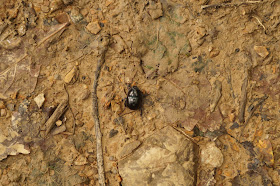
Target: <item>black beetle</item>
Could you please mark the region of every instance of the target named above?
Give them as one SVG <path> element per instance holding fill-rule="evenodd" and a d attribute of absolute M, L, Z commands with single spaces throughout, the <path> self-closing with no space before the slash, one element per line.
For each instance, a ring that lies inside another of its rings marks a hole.
<path fill-rule="evenodd" d="M 134 86 L 131 88 L 130 89 L 127 94 L 127 98 L 125 100 L 125 106 L 132 110 L 136 110 L 141 108 L 142 104 L 142 101 L 143 97 L 142 93 L 139 89 L 138 87 Z"/>

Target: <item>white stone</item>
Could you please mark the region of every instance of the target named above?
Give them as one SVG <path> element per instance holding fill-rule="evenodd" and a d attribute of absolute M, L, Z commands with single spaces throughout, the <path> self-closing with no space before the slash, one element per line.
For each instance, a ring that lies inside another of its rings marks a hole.
<path fill-rule="evenodd" d="M 44 93 L 40 93 L 39 95 L 34 98 L 34 100 L 39 108 L 41 108 L 41 107 L 43 104 L 45 100 L 44 95 Z"/>
<path fill-rule="evenodd" d="M 201 162 L 202 166 L 207 166 L 213 168 L 220 167 L 222 165 L 223 161 L 223 155 L 220 149 L 217 147 L 216 146 L 214 142 L 208 142 L 207 144 L 203 145 L 200 146 L 201 152 Z"/>

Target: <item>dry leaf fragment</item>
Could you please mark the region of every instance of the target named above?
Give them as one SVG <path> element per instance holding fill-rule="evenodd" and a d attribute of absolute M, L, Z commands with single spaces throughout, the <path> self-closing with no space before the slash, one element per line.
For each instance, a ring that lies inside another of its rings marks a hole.
<path fill-rule="evenodd" d="M 65 83 L 70 83 L 71 82 L 73 78 L 76 74 L 78 70 L 79 69 L 75 66 L 74 66 L 71 71 L 67 73 L 64 79 Z"/>
<path fill-rule="evenodd" d="M 256 148 L 257 150 L 263 158 L 263 161 L 268 165 L 273 166 L 274 164 L 274 156 L 271 143 L 268 139 L 264 139 L 266 140 L 259 140 L 256 145 Z"/>
<path fill-rule="evenodd" d="M 30 151 L 25 145 L 20 143 L 16 140 L 14 139 L 16 138 L 18 134 L 16 132 L 15 136 L 11 136 L 15 138 L 9 139 L 10 138 L 0 134 L 0 161 L 6 158 L 7 158 L 8 155 L 16 155 L 20 153 L 23 154 L 29 154 L 30 152 Z"/>

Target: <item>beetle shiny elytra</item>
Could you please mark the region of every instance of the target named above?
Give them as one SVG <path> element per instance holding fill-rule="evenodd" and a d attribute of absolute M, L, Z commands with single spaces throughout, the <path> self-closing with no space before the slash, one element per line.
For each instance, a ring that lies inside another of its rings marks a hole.
<path fill-rule="evenodd" d="M 143 100 L 142 92 L 140 91 L 138 87 L 134 86 L 128 91 L 127 97 L 125 101 L 125 106 L 132 110 L 136 110 L 141 108 L 142 104 L 142 98 Z"/>

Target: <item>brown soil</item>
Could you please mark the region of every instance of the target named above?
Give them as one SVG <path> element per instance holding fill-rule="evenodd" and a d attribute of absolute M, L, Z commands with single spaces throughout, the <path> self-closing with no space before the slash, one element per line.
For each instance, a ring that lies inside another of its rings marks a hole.
<path fill-rule="evenodd" d="M 280 3 L 274 0 L 268 1 L 172 0 L 137 0 L 133 1 L 119 0 L 94 1 L 84 0 L 2 0 L 0 8 L 0 185 L 98 185 L 98 174 L 96 156 L 96 143 L 91 93 L 98 61 L 100 57 L 100 40 L 105 37 L 109 39 L 109 45 L 101 71 L 97 90 L 100 126 L 103 135 L 102 141 L 106 182 L 110 185 L 120 185 L 124 178 L 119 174 L 118 165 L 122 151 L 126 145 L 137 140 L 142 142 L 153 134 L 170 125 L 198 145 L 200 151 L 194 152 L 200 160 L 196 165 L 195 185 L 280 185 L 280 158 L 279 113 L 280 109 L 279 90 L 279 69 Z M 130 85 L 136 85 L 144 94 L 142 109 L 134 111 L 124 107 L 124 101 Z M 46 124 L 59 104 L 68 99 L 67 110 L 61 114 L 48 135 Z M 222 153 L 221 160 L 216 163 L 202 159 L 204 150 L 215 161 L 216 153 Z M 138 148 L 139 144 L 132 148 L 131 152 Z M 43 106 L 37 106 L 41 100 Z"/>

